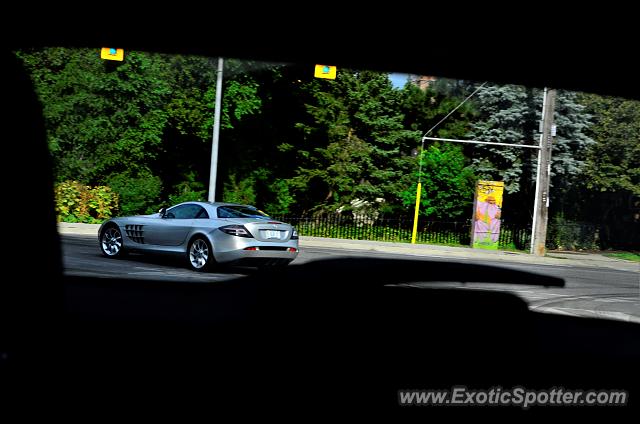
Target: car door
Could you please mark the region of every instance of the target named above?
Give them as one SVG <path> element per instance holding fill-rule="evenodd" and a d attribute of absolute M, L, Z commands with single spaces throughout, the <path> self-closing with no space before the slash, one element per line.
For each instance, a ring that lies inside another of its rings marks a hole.
<path fill-rule="evenodd" d="M 196 204 L 184 204 L 173 207 L 167 210 L 165 216 L 157 220 L 147 228 L 146 237 L 146 243 L 161 246 L 177 246 L 183 243 L 194 225 L 194 221 L 197 217 L 202 215 L 204 208 Z"/>

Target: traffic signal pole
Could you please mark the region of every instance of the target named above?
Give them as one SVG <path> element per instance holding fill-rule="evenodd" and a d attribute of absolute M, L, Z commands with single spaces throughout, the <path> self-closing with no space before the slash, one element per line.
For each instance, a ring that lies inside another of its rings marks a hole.
<path fill-rule="evenodd" d="M 425 140 L 429 139 L 428 135 L 474 95 L 483 87 L 488 83 L 485 81 L 460 103 L 443 118 L 424 134 L 421 140 L 421 149 L 419 153 L 419 164 L 418 183 L 416 193 L 416 203 L 414 213 L 414 219 L 413 226 L 411 243 L 415 244 L 416 240 L 421 194 L 422 157 L 424 150 L 424 146 Z"/>
<path fill-rule="evenodd" d="M 533 217 L 530 253 L 537 256 L 544 256 L 546 252 L 545 246 L 548 222 L 549 192 L 551 165 L 551 154 L 553 137 L 555 137 L 555 127 L 553 119 L 555 108 L 556 90 L 544 88 L 542 119 L 542 126 L 539 146 L 534 145 L 488 142 L 472 140 L 462 140 L 422 136 L 422 153 L 425 140 L 500 146 L 505 147 L 538 149 L 538 160 Z M 419 177 L 412 237 L 412 243 L 415 243 L 417 227 L 421 182 L 422 163 L 420 159 Z"/>

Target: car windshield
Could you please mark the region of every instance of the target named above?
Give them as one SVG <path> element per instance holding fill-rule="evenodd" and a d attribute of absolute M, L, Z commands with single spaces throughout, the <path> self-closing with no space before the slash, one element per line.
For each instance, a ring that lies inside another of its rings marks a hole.
<path fill-rule="evenodd" d="M 24 48 L 15 52 L 31 79 L 41 103 L 55 178 L 56 211 L 64 250 L 65 273 L 155 276 L 180 280 L 230 278 L 238 275 L 213 272 L 196 276 L 178 262 L 170 266 L 121 261 L 107 266 L 90 251 L 101 224 L 112 218 L 138 216 L 135 221 L 121 221 L 121 232 L 111 234 L 111 248 L 131 248 L 186 254 L 192 233 L 178 226 L 205 213 L 187 210 L 175 220 L 147 223 L 145 216 L 164 206 L 199 201 L 230 203 L 217 208 L 217 218 L 269 218 L 290 224 L 300 236 L 300 253 L 291 266 L 330 257 L 419 260 L 494 266 L 558 277 L 566 280 L 566 287 L 549 290 L 523 285 L 490 284 L 499 273 L 488 269 L 472 288 L 515 292 L 539 312 L 640 321 L 637 274 L 640 245 L 640 101 L 545 86 L 526 86 L 488 80 L 466 80 L 399 69 L 390 71 L 316 63 L 285 63 L 101 47 L 89 48 Z M 262 237 L 270 242 L 293 235 L 295 231 L 230 228 L 231 237 Z M 463 281 L 437 281 L 462 290 L 473 289 Z M 434 281 L 413 281 L 415 286 L 430 287 Z M 214 220 L 197 220 L 200 227 Z"/>
<path fill-rule="evenodd" d="M 219 218 L 262 218 L 266 219 L 271 218 L 260 210 L 254 209 L 242 206 L 221 206 L 217 208 L 217 213 Z"/>

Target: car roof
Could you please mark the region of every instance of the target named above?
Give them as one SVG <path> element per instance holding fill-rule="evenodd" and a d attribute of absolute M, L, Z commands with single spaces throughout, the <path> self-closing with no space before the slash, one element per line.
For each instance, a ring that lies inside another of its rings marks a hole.
<path fill-rule="evenodd" d="M 252 209 L 256 209 L 256 207 L 249 205 L 233 203 L 221 202 L 215 202 L 195 201 L 186 201 L 188 202 L 183 202 L 179 204 L 198 204 L 202 206 L 211 206 L 215 207 L 226 206 L 236 206 L 247 207 Z"/>

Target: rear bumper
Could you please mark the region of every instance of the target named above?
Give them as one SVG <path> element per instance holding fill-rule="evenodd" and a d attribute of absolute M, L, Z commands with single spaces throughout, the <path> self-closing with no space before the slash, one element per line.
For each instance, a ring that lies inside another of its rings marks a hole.
<path fill-rule="evenodd" d="M 294 260 L 299 255 L 296 247 L 296 252 L 265 250 L 251 251 L 243 250 L 239 250 L 223 252 L 214 252 L 214 256 L 217 262 L 222 263 L 231 263 L 247 265 L 251 264 L 262 265 L 269 265 L 271 261 L 274 264 L 285 264 Z"/>
<path fill-rule="evenodd" d="M 262 242 L 252 238 L 238 237 L 225 234 L 218 231 L 213 234 L 213 248 L 215 260 L 220 263 L 255 263 L 260 264 L 274 260 L 281 263 L 287 263 L 293 261 L 297 256 L 299 251 L 298 244 L 298 240 L 289 240 L 285 242 Z M 256 248 L 264 250 L 244 250 L 247 248 Z M 291 248 L 295 248 L 295 252 L 286 251 Z"/>
<path fill-rule="evenodd" d="M 229 262 L 224 263 L 230 265 L 243 266 L 255 267 L 268 266 L 284 266 L 290 263 L 294 259 L 282 258 L 275 258 L 247 257 L 239 259 Z"/>

